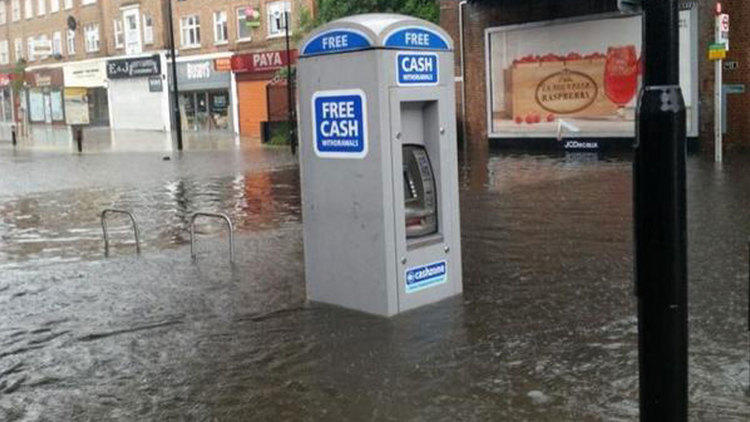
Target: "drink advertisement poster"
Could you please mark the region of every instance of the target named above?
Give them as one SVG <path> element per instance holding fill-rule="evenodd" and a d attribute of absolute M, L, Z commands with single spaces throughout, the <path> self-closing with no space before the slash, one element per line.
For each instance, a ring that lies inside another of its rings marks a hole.
<path fill-rule="evenodd" d="M 593 18 L 537 23 L 487 29 L 488 87 L 488 125 L 490 136 L 498 138 L 556 137 L 563 126 L 566 137 L 615 138 L 633 138 L 635 133 L 635 111 L 642 80 L 642 18 L 637 15 L 601 15 Z M 697 136 L 697 29 L 694 10 L 682 10 L 680 14 L 680 81 L 687 108 L 688 136 Z"/>

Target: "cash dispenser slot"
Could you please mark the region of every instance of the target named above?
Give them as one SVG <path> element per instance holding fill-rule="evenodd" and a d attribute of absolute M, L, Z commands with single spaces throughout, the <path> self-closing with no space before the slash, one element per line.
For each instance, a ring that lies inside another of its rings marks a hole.
<path fill-rule="evenodd" d="M 437 196 L 435 180 L 429 157 L 425 148 L 419 145 L 403 145 L 403 165 L 406 238 L 411 239 L 419 238 L 437 233 L 438 229 L 437 218 Z"/>
<path fill-rule="evenodd" d="M 404 207 L 405 238 L 407 250 L 412 250 L 443 242 L 443 230 L 440 213 L 439 183 L 440 179 L 438 169 L 434 166 L 439 162 L 440 138 L 438 118 L 438 104 L 435 100 L 412 101 L 400 101 L 398 109 L 399 115 L 399 123 L 402 141 L 402 160 Z"/>

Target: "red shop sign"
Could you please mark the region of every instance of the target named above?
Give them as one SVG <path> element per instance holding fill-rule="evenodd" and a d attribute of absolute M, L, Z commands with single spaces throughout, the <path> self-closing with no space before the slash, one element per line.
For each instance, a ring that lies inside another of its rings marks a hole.
<path fill-rule="evenodd" d="M 287 50 L 280 50 L 278 51 L 267 51 L 236 55 L 231 58 L 231 67 L 233 72 L 243 72 L 258 73 L 273 72 L 288 65 L 287 58 Z M 291 59 L 291 65 L 295 63 L 298 56 L 298 50 L 294 49 L 289 51 L 289 55 Z"/>
<path fill-rule="evenodd" d="M 13 78 L 13 74 L 0 74 L 0 87 L 4 87 L 9 86 Z"/>

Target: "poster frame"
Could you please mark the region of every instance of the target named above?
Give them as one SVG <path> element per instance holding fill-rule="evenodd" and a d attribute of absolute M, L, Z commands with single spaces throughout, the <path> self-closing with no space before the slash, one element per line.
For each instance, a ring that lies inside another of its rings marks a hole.
<path fill-rule="evenodd" d="M 533 22 L 489 27 L 484 30 L 485 78 L 485 104 L 487 135 L 489 139 L 549 139 L 553 137 L 549 132 L 495 132 L 493 126 L 492 68 L 491 53 L 491 36 L 496 33 L 524 29 L 534 29 L 563 24 L 571 24 L 598 20 L 624 18 L 631 18 L 641 14 L 633 13 L 609 12 Z M 691 42 L 691 56 L 692 94 L 691 103 L 694 108 L 689 125 L 688 138 L 695 138 L 699 136 L 700 107 L 699 92 L 700 88 L 699 79 L 699 44 L 698 40 L 699 24 L 699 15 L 696 5 L 692 3 L 681 5 L 680 11 L 686 11 L 690 12 L 691 28 L 690 34 Z M 576 132 L 574 138 L 603 139 L 616 139 L 632 141 L 634 139 L 635 123 L 633 133 L 611 131 L 589 132 Z"/>

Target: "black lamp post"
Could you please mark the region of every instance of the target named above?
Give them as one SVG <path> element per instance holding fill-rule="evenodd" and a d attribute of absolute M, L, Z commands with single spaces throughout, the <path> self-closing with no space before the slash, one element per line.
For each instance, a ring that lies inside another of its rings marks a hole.
<path fill-rule="evenodd" d="M 176 56 L 175 40 L 173 20 L 172 0 L 167 0 L 168 8 L 168 12 L 169 16 L 168 20 L 170 41 L 172 68 L 172 86 L 173 106 L 174 120 L 176 128 L 177 147 L 180 152 L 183 148 L 182 128 L 180 112 L 179 111 L 178 83 L 177 79 Z"/>
<path fill-rule="evenodd" d="M 636 274 L 636 292 L 638 299 L 638 322 L 640 389 L 640 421 L 687 421 L 687 339 L 687 268 L 686 199 L 686 110 L 679 82 L 679 20 L 677 0 L 642 1 L 643 13 L 644 81 L 639 103 L 634 168 L 634 203 Z"/>
<path fill-rule="evenodd" d="M 287 84 L 288 106 L 288 120 L 290 125 L 289 134 L 291 151 L 293 155 L 296 154 L 297 141 L 296 132 L 296 120 L 293 99 L 293 91 L 292 82 L 293 84 L 291 61 L 292 61 L 290 47 L 290 36 L 289 32 L 290 20 L 290 13 L 285 10 L 284 15 L 286 48 L 287 70 Z"/>

